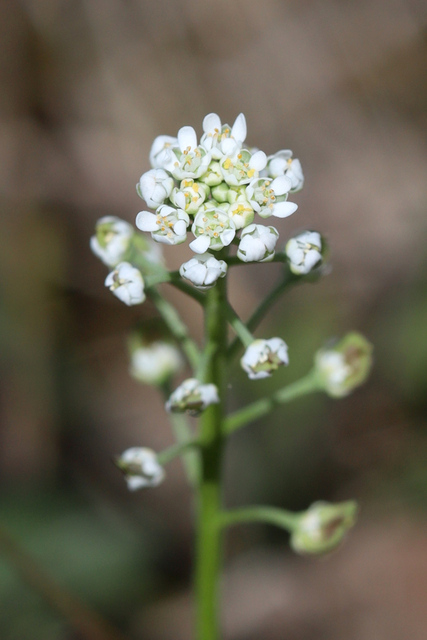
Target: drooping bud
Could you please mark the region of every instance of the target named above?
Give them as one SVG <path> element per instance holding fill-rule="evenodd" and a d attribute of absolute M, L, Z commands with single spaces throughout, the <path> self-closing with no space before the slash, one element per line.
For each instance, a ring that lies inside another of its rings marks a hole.
<path fill-rule="evenodd" d="M 213 287 L 218 279 L 226 275 L 228 267 L 226 262 L 222 260 L 218 260 L 207 252 L 206 254 L 199 255 L 182 264 L 179 270 L 181 276 L 187 279 L 195 285 L 199 290 L 205 290 Z"/>
<path fill-rule="evenodd" d="M 275 227 L 255 224 L 251 224 L 243 229 L 237 253 L 237 257 L 244 262 L 267 262 L 273 260 L 275 253 L 275 247 L 279 237 L 279 233 Z"/>
<path fill-rule="evenodd" d="M 132 225 L 117 217 L 113 216 L 105 216 L 97 221 L 95 231 L 95 235 L 91 237 L 90 246 L 94 254 L 101 259 L 103 263 L 110 267 L 114 267 L 123 260 L 128 250 L 135 231 Z"/>
<path fill-rule="evenodd" d="M 315 357 L 315 367 L 318 381 L 327 394 L 333 397 L 344 397 L 366 381 L 372 366 L 372 346 L 362 334 L 352 331 L 332 347 L 319 350 Z"/>
<path fill-rule="evenodd" d="M 131 306 L 142 303 L 146 298 L 144 291 L 144 281 L 140 271 L 127 262 L 122 262 L 116 266 L 115 270 L 109 273 L 105 281 L 105 285 L 109 288 L 112 293 L 128 306 Z"/>
<path fill-rule="evenodd" d="M 183 360 L 180 351 L 173 344 L 163 341 L 158 340 L 148 344 L 131 349 L 131 359 L 130 374 L 137 380 L 145 384 L 158 385 L 162 385 L 172 376 L 179 371 L 183 364 Z"/>
<path fill-rule="evenodd" d="M 341 502 L 343 503 L 332 504 L 325 502 L 317 502 L 311 505 L 309 509 L 301 515 L 297 524 L 290 538 L 290 543 L 293 550 L 302 555 L 309 554 L 322 554 L 331 551 L 340 545 L 348 531 L 355 523 L 357 508 L 357 504 L 353 501 Z"/>
<path fill-rule="evenodd" d="M 289 262 L 289 267 L 292 272 L 297 275 L 305 275 L 322 265 L 324 247 L 321 236 L 318 232 L 312 231 L 303 231 L 289 240 L 286 245 L 285 252 Z"/>
<path fill-rule="evenodd" d="M 261 379 L 271 376 L 272 372 L 278 369 L 279 366 L 288 364 L 288 348 L 285 342 L 280 338 L 276 337 L 268 340 L 262 339 L 258 339 L 248 346 L 241 360 L 241 366 L 247 372 L 250 379 Z"/>
<path fill-rule="evenodd" d="M 218 391 L 217 387 L 213 384 L 203 384 L 194 378 L 189 378 L 182 383 L 171 395 L 165 406 L 167 411 L 172 412 L 187 412 L 195 416 L 205 410 L 208 406 L 219 402 Z"/>
<path fill-rule="evenodd" d="M 122 455 L 114 461 L 117 466 L 124 474 L 129 490 L 133 491 L 145 487 L 153 487 L 157 486 L 163 481 L 165 474 L 163 467 L 159 464 L 155 452 L 148 448 L 134 447 L 123 452 Z"/>

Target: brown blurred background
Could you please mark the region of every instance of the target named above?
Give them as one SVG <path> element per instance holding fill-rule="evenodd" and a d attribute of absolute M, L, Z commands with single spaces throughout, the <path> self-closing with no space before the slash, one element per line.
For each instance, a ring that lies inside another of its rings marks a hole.
<path fill-rule="evenodd" d="M 277 224 L 283 240 L 300 228 L 315 228 L 330 241 L 332 272 L 320 283 L 295 289 L 272 312 L 256 335 L 281 335 L 290 346 L 291 366 L 269 382 L 249 383 L 237 367 L 230 376 L 232 405 L 295 379 L 309 369 L 313 352 L 329 338 L 357 328 L 375 344 L 375 368 L 369 383 L 348 398 L 337 402 L 320 396 L 291 405 L 232 437 L 226 456 L 226 503 L 231 506 L 262 502 L 302 510 L 315 500 L 359 499 L 362 507 L 359 522 L 343 548 L 323 561 L 292 556 L 283 532 L 256 525 L 238 528 L 228 536 L 224 585 L 225 637 L 231 640 L 254 640 L 262 635 L 273 640 L 425 640 L 427 624 L 427 468 L 426 463 L 427 347 L 426 208 L 427 4 L 421 0 L 227 1 L 3 0 L 1 22 L 0 202 L 1 206 L 0 281 L 1 400 L 0 469 L 1 482 L 0 633 L 2 640 L 51 640 L 120 637 L 93 622 L 93 628 L 65 619 L 42 597 L 43 571 L 129 639 L 184 640 L 191 638 L 192 504 L 179 461 L 169 465 L 167 482 L 156 490 L 129 495 L 110 457 L 130 446 L 145 445 L 159 450 L 173 441 L 160 396 L 127 376 L 126 334 L 142 313 L 145 320 L 156 317 L 153 307 L 126 309 L 103 286 L 106 270 L 89 251 L 88 242 L 97 218 L 113 214 L 132 222 L 141 205 L 133 186 L 148 166 L 150 143 L 159 134 L 175 135 L 180 126 L 192 124 L 200 134 L 203 115 L 215 110 L 230 125 L 242 110 L 248 121 L 248 142 L 270 153 L 290 147 L 303 164 L 307 185 L 295 198 L 299 212 Z M 275 264 L 236 269 L 231 284 L 233 304 L 245 318 L 277 275 Z M 166 289 L 199 339 L 201 315 L 179 295 Z M 175 269 L 190 254 L 187 246 L 166 250 L 169 265 Z"/>

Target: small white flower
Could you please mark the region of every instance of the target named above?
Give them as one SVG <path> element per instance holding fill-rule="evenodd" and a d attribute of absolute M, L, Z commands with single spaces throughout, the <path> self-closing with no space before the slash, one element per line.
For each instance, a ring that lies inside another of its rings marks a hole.
<path fill-rule="evenodd" d="M 278 230 L 271 226 L 267 227 L 261 225 L 251 224 L 242 231 L 241 238 L 237 252 L 238 258 L 244 262 L 267 262 L 273 260 L 275 253 L 275 248 L 279 235 Z"/>
<path fill-rule="evenodd" d="M 285 342 L 280 338 L 276 337 L 268 340 L 262 339 L 258 339 L 249 345 L 241 359 L 241 366 L 247 372 L 250 379 L 262 379 L 270 376 L 273 371 L 277 370 L 279 366 L 288 364 L 288 348 Z"/>
<path fill-rule="evenodd" d="M 163 135 L 156 137 L 151 148 L 149 157 L 152 168 L 164 168 L 170 161 L 176 159 L 172 150 L 178 146 L 178 141 L 176 137 Z"/>
<path fill-rule="evenodd" d="M 165 479 L 165 473 L 163 467 L 159 464 L 155 452 L 148 448 L 138 447 L 126 449 L 120 457 L 116 459 L 116 464 L 120 470 L 124 473 L 129 490 L 133 491 L 141 488 L 158 486 Z"/>
<path fill-rule="evenodd" d="M 321 236 L 318 232 L 308 231 L 304 231 L 288 241 L 285 248 L 285 252 L 289 260 L 289 266 L 291 271 L 298 275 L 306 275 L 322 262 L 322 241 Z"/>
<path fill-rule="evenodd" d="M 115 270 L 109 273 L 105 281 L 105 285 L 111 290 L 114 295 L 127 305 L 130 306 L 142 303 L 146 297 L 144 291 L 144 281 L 140 271 L 127 262 L 122 262 L 116 266 Z"/>
<path fill-rule="evenodd" d="M 346 385 L 347 379 L 352 375 L 352 368 L 348 362 L 346 362 L 345 353 L 332 350 L 321 350 L 316 354 L 315 363 L 319 376 L 323 381 L 326 391 L 333 397 L 341 397 L 347 395 L 350 391 Z"/>
<path fill-rule="evenodd" d="M 217 387 L 213 384 L 203 384 L 194 378 L 189 378 L 182 383 L 171 395 L 165 406 L 167 411 L 172 412 L 188 412 L 192 415 L 197 415 L 210 405 L 219 402 L 218 391 Z"/>
<path fill-rule="evenodd" d="M 232 204 L 230 206 L 227 211 L 227 214 L 234 223 L 237 230 L 246 227 L 252 223 L 254 218 L 254 211 L 252 207 L 249 202 L 245 199 L 243 197 L 239 196 L 237 200 Z"/>
<path fill-rule="evenodd" d="M 249 184 L 254 179 L 259 177 L 259 172 L 266 167 L 267 161 L 267 157 L 263 151 L 257 151 L 253 154 L 246 149 L 242 149 L 232 155 L 228 155 L 220 161 L 220 166 L 225 182 L 231 186 L 237 186 Z"/>
<path fill-rule="evenodd" d="M 149 207 L 156 209 L 169 197 L 174 186 L 174 181 L 172 177 L 162 169 L 152 169 L 142 175 L 136 186 L 138 194 L 145 201 Z"/>
<path fill-rule="evenodd" d="M 196 253 L 203 254 L 209 249 L 215 251 L 220 250 L 231 243 L 235 235 L 235 227 L 234 223 L 223 210 L 217 208 L 198 212 L 194 220 L 192 227 L 192 232 L 197 238 L 189 244 L 190 248 Z"/>
<path fill-rule="evenodd" d="M 130 374 L 137 380 L 146 384 L 161 385 L 181 368 L 183 364 L 183 360 L 179 351 L 175 346 L 169 343 L 161 341 L 156 341 L 150 344 L 136 348 L 131 353 L 131 361 Z"/>
<path fill-rule="evenodd" d="M 224 154 L 229 155 L 234 153 L 240 149 L 246 137 L 247 131 L 245 116 L 242 112 L 236 119 L 232 127 L 226 124 L 222 125 L 219 117 L 216 113 L 211 113 L 206 116 L 203 121 L 203 127 L 204 133 L 199 144 L 211 153 L 212 158 L 217 160 L 222 158 Z"/>
<path fill-rule="evenodd" d="M 178 147 L 173 148 L 173 155 L 167 163 L 164 163 L 163 168 L 170 172 L 176 180 L 181 180 L 187 178 L 191 178 L 196 179 L 202 176 L 206 172 L 211 160 L 211 156 L 204 148 L 197 145 L 197 137 L 194 128 L 189 126 L 184 126 L 178 132 Z"/>
<path fill-rule="evenodd" d="M 304 182 L 304 177 L 300 161 L 292 158 L 292 150 L 282 150 L 268 157 L 267 171 L 269 176 L 273 178 L 285 175 L 291 182 L 291 192 L 296 192 L 302 189 Z"/>
<path fill-rule="evenodd" d="M 171 203 L 190 214 L 196 214 L 201 206 L 204 202 L 209 193 L 209 187 L 205 184 L 196 182 L 192 179 L 185 179 L 181 181 L 180 189 L 174 188 L 170 196 Z"/>
<path fill-rule="evenodd" d="M 101 259 L 103 263 L 110 267 L 114 267 L 121 262 L 129 247 L 132 237 L 135 232 L 133 227 L 125 221 L 113 216 L 106 216 L 98 220 L 95 231 L 95 235 L 90 238 L 90 246 L 94 254 Z"/>
<path fill-rule="evenodd" d="M 225 276 L 228 268 L 227 263 L 222 260 L 218 260 L 210 254 L 206 253 L 193 258 L 182 264 L 179 270 L 181 276 L 192 282 L 198 289 L 203 290 L 211 288 L 216 282 L 220 278 Z"/>
<path fill-rule="evenodd" d="M 286 176 L 279 176 L 273 180 L 266 178 L 259 178 L 251 181 L 246 190 L 247 197 L 252 207 L 261 217 L 266 218 L 273 216 L 280 218 L 284 218 L 289 216 L 296 211 L 298 207 L 295 203 L 287 202 L 287 195 L 292 186 L 291 180 Z"/>
<path fill-rule="evenodd" d="M 136 221 L 136 226 L 143 231 L 150 232 L 153 239 L 157 242 L 172 245 L 181 244 L 186 240 L 187 230 L 190 220 L 186 212 L 180 209 L 175 209 L 167 205 L 162 205 L 157 210 L 155 214 L 147 211 L 142 211 L 137 214 Z"/>

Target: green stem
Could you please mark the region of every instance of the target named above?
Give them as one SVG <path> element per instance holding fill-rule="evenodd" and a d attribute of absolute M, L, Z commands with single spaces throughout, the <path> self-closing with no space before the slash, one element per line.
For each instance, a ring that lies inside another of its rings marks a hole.
<path fill-rule="evenodd" d="M 321 390 L 321 386 L 317 379 L 315 371 L 314 370 L 299 380 L 275 392 L 269 397 L 258 400 L 238 410 L 227 417 L 224 423 L 224 434 L 229 434 L 245 425 L 258 419 L 268 414 L 277 406 L 288 402 L 306 394 Z"/>
<path fill-rule="evenodd" d="M 202 415 L 200 427 L 201 467 L 201 476 L 198 495 L 196 560 L 195 575 L 195 586 L 197 605 L 197 640 L 219 640 L 218 587 L 221 562 L 221 530 L 217 523 L 221 507 L 221 484 L 220 480 L 223 445 L 222 425 L 224 418 L 224 404 L 226 389 L 226 368 L 227 322 L 224 310 L 226 303 L 226 277 L 218 282 L 207 294 L 205 312 L 206 347 L 211 357 L 205 369 L 205 382 L 215 384 L 218 388 L 220 403 L 209 406 Z"/>
<path fill-rule="evenodd" d="M 146 288 L 149 289 L 161 284 L 168 283 L 191 297 L 203 306 L 206 298 L 205 294 L 183 281 L 178 271 L 170 272 L 165 270 L 153 275 L 147 276 L 144 277 Z"/>
<path fill-rule="evenodd" d="M 270 309 L 281 296 L 286 289 L 300 280 L 302 279 L 292 273 L 287 266 L 285 272 L 279 283 L 277 284 L 260 304 L 250 318 L 246 324 L 247 328 L 251 332 L 255 330 Z M 231 359 L 236 355 L 240 347 L 239 339 L 235 339 L 230 346 L 228 352 L 228 358 Z"/>
<path fill-rule="evenodd" d="M 172 334 L 180 344 L 187 359 L 193 370 L 197 369 L 200 355 L 199 350 L 196 344 L 189 336 L 188 331 L 186 326 L 175 309 L 156 289 L 153 288 L 148 290 L 148 294 L 158 310 Z"/>
<path fill-rule="evenodd" d="M 252 506 L 223 512 L 220 516 L 220 523 L 221 527 L 227 527 L 247 522 L 260 522 L 269 523 L 285 529 L 291 532 L 293 531 L 300 518 L 299 514 L 294 513 L 277 508 L 268 506 Z"/>
<path fill-rule="evenodd" d="M 239 341 L 246 347 L 250 345 L 255 339 L 244 323 L 240 319 L 236 312 L 234 310 L 228 302 L 227 307 L 227 319 L 229 323 L 237 335 Z"/>
<path fill-rule="evenodd" d="M 182 455 L 187 452 L 191 449 L 198 447 L 199 443 L 197 438 L 193 438 L 185 441 L 179 442 L 158 453 L 157 458 L 159 464 L 164 465 L 168 464 L 172 460 L 178 456 Z"/>

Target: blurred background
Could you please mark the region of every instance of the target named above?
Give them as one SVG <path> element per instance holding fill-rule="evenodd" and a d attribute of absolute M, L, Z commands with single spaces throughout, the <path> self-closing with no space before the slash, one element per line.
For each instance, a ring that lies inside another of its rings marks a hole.
<path fill-rule="evenodd" d="M 191 497 L 179 460 L 168 466 L 168 481 L 155 490 L 130 494 L 110 458 L 130 446 L 145 445 L 160 450 L 173 442 L 160 394 L 129 377 L 126 337 L 137 319 L 155 320 L 154 307 L 126 308 L 103 287 L 106 269 L 91 253 L 88 245 L 97 218 L 108 214 L 132 221 L 142 206 L 133 186 L 148 166 L 148 154 L 153 138 L 192 124 L 200 135 L 203 116 L 213 111 L 231 125 L 242 110 L 248 121 L 248 142 L 269 154 L 290 147 L 303 164 L 306 188 L 295 197 L 299 212 L 276 224 L 283 240 L 302 228 L 314 228 L 328 237 L 332 272 L 318 283 L 293 289 L 273 310 L 256 334 L 265 337 L 280 335 L 289 343 L 291 365 L 268 382 L 250 383 L 237 366 L 230 374 L 230 405 L 237 407 L 308 372 L 314 351 L 331 338 L 357 328 L 375 345 L 375 367 L 368 384 L 339 402 L 320 395 L 293 403 L 233 436 L 227 449 L 225 502 L 230 506 L 263 502 L 299 511 L 317 500 L 357 499 L 361 505 L 360 521 L 342 548 L 323 560 L 301 558 L 290 553 L 285 532 L 257 525 L 236 528 L 227 536 L 223 605 L 225 637 L 230 640 L 274 639 L 301 640 L 424 640 L 427 623 L 427 463 L 427 289 L 426 208 L 427 4 L 421 0 L 293 1 L 159 0 L 26 0 L 2 3 L 1 36 L 0 196 L 1 214 L 0 257 L 1 428 L 0 439 L 0 635 L 3 640 L 102 640 L 106 639 L 187 640 L 193 637 L 191 583 L 193 530 Z M 245 319 L 278 275 L 275 264 L 236 269 L 231 276 L 231 299 Z M 201 337 L 200 313 L 181 294 L 165 289 L 197 337 Z M 187 245 L 165 251 L 169 266 L 175 268 L 190 255 Z"/>

